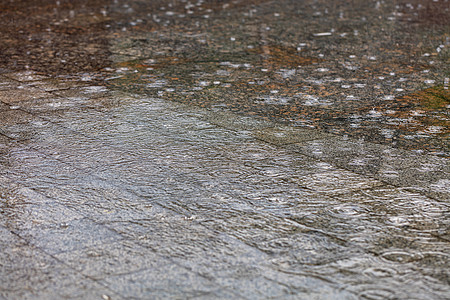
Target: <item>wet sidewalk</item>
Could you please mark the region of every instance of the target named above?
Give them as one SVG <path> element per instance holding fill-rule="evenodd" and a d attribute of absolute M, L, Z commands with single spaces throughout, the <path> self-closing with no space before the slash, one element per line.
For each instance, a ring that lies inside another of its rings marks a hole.
<path fill-rule="evenodd" d="M 365 19 L 383 20 L 354 32 L 362 18 L 353 18 L 350 7 L 309 1 L 300 4 L 293 1 L 201 1 L 195 5 L 184 1 L 156 1 L 151 8 L 138 1 L 90 4 L 71 7 L 62 0 L 53 16 L 53 1 L 44 19 L 73 25 L 74 35 L 91 46 L 76 48 L 84 52 L 58 70 L 53 61 L 35 57 L 42 65 L 9 57 L 0 68 L 0 299 L 446 299 L 450 296 L 449 223 L 448 98 L 446 62 L 445 23 L 419 24 L 437 43 L 417 64 L 397 51 L 397 65 L 390 64 L 380 49 L 349 49 L 354 58 L 341 51 L 348 44 L 367 41 L 367 37 L 413 13 L 438 12 L 432 9 L 424 11 L 414 2 L 415 9 L 355 1 Z M 55 42 L 60 32 L 51 27 L 39 35 L 45 45 L 49 34 Z M 95 33 L 99 25 L 108 28 L 107 44 Z M 308 24 L 295 36 L 288 20 L 297 24 Z M 363 13 L 379 5 L 381 18 Z M 323 40 L 347 37 L 351 33 L 355 41 Z M 48 49 L 76 49 L 64 43 Z M 340 17 L 343 12 L 340 28 L 330 29 Z M 30 53 L 40 48 L 26 42 Z M 91 22 L 90 34 L 81 24 Z M 290 13 L 305 17 L 288 19 Z M 387 41 L 396 44 L 397 34 Z M 407 37 L 415 42 L 415 32 Z M 408 119 L 408 126 L 398 124 Z"/>

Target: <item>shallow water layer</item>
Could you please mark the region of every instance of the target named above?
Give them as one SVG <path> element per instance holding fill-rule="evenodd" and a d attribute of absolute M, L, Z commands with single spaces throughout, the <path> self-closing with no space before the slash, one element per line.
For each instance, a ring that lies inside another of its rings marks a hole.
<path fill-rule="evenodd" d="M 65 1 L 11 1 L 0 4 L 2 46 L 0 62 L 0 299 L 417 299 L 448 299 L 450 295 L 450 204 L 448 146 L 448 42 L 447 1 L 351 1 L 262 1 Z"/>

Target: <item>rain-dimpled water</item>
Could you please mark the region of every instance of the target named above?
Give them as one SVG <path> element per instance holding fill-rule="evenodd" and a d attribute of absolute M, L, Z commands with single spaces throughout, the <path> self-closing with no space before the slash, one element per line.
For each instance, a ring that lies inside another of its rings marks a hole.
<path fill-rule="evenodd" d="M 0 154 L 0 299 L 450 299 L 449 108 L 449 0 L 351 1 L 180 0 L 166 1 L 113 0 L 79 1 L 27 1 L 0 2 Z"/>

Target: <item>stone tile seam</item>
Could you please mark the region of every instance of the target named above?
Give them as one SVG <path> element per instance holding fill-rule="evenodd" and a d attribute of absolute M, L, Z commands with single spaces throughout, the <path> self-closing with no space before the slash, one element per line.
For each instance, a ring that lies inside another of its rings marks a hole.
<path fill-rule="evenodd" d="M 250 119 L 256 120 L 258 122 L 269 122 L 273 124 L 273 126 L 264 127 L 264 129 L 275 129 L 278 127 L 284 127 L 314 132 L 314 133 L 325 134 L 338 138 L 342 141 L 349 141 L 358 142 L 361 140 L 351 137 L 344 137 L 338 134 L 324 130 L 312 128 L 304 128 L 292 126 L 271 120 L 267 120 L 261 117 L 252 115 L 243 115 L 237 114 L 231 110 L 215 111 L 201 107 L 197 105 L 189 105 L 181 103 L 175 100 L 169 100 L 155 97 L 161 101 L 169 102 L 177 105 L 182 108 L 188 106 L 194 107 L 199 109 L 199 113 L 212 116 L 216 115 L 220 115 L 222 113 L 228 114 L 234 117 L 234 118 L 244 120 L 245 118 Z M 367 141 L 363 141 L 365 145 L 383 146 L 390 150 L 394 150 L 398 149 L 412 153 L 413 151 L 400 148 L 391 147 L 380 143 L 376 143 Z M 276 146 L 291 145 L 299 142 L 287 142 L 280 145 L 266 141 L 257 137 L 252 133 L 252 137 L 263 142 Z M 216 126 L 237 132 L 239 130 L 234 130 L 215 122 L 212 122 L 209 120 L 206 121 Z M 431 154 L 431 153 L 422 154 L 424 155 L 437 158 L 447 158 L 442 156 Z M 304 141 L 322 140 L 325 138 L 316 138 L 314 139 L 305 139 Z M 246 131 L 254 132 L 261 130 L 261 129 L 250 129 Z"/>
<path fill-rule="evenodd" d="M 357 174 L 368 180 L 376 180 L 388 186 L 400 188 L 404 186 L 391 184 L 383 180 L 382 178 L 369 175 L 342 167 L 333 160 L 326 160 L 317 158 L 309 155 L 303 152 L 298 151 L 296 152 L 315 161 L 325 162 L 330 163 L 334 166 L 339 169 L 348 171 L 352 173 Z M 196 106 L 193 106 L 197 108 L 199 113 L 203 115 L 219 115 L 222 113 L 228 114 L 239 120 L 247 119 L 256 119 L 257 122 L 266 121 L 262 118 L 251 116 L 242 116 L 230 111 L 220 111 L 216 112 Z M 360 140 L 349 137 L 345 138 L 339 135 L 334 134 L 319 130 L 309 128 L 303 130 L 307 130 L 314 132 L 329 134 L 337 138 L 341 141 L 346 142 L 351 141 L 356 142 Z M 296 144 L 297 142 L 282 144 L 272 143 L 257 137 L 255 134 L 251 134 L 252 138 L 261 142 L 273 145 L 274 147 L 286 149 L 288 145 Z M 179 108 L 184 109 L 189 106 L 178 102 L 159 98 L 154 98 L 162 101 L 169 102 L 177 106 L 177 108 L 171 109 L 172 111 Z M 220 128 L 233 131 L 238 132 L 220 124 L 206 120 L 207 122 Z M 441 200 L 425 193 L 414 191 L 414 192 L 437 201 L 441 201 Z M 305 139 L 304 142 L 319 141 L 326 140 L 326 138 L 320 138 L 316 139 Z M 274 124 L 273 125 L 264 129 L 277 128 L 277 124 L 272 121 L 267 121 Z M 378 146 L 382 144 L 380 144 L 365 141 L 364 144 Z M 391 150 L 395 150 L 396 148 L 386 146 L 386 149 Z M 427 154 L 426 155 L 433 157 L 440 158 L 439 156 Z M 259 129 L 253 130 L 247 130 L 253 133 Z M 296 128 L 285 125 L 281 125 L 290 128 Z M 194 118 L 201 119 L 195 115 Z M 136 97 L 136 95 L 131 95 L 132 97 Z"/>
<path fill-rule="evenodd" d="M 316 158 L 309 155 L 303 152 L 299 151 L 297 152 L 311 159 L 317 161 L 326 162 L 330 163 L 339 169 L 345 170 L 359 175 L 367 179 L 377 180 L 386 184 L 390 186 L 397 187 L 403 187 L 400 185 L 394 185 L 391 183 L 386 182 L 379 178 L 359 173 L 356 171 L 348 169 L 337 164 L 332 160 L 325 160 Z M 92 138 L 91 136 L 81 133 L 70 128 L 54 122 L 50 121 L 39 115 L 35 113 L 19 108 L 22 112 L 32 115 L 32 116 L 50 123 L 54 125 L 77 134 L 86 138 Z M 270 144 L 278 148 L 285 148 L 286 146 L 298 143 L 299 142 L 294 142 L 282 145 L 276 143 L 272 143 L 261 139 L 252 134 L 251 137 L 256 140 L 261 141 L 259 142 Z M 115 148 L 119 150 L 123 150 L 122 147 L 115 145 L 109 145 L 100 140 L 99 141 L 107 146 Z M 208 110 L 202 109 L 200 107 L 199 113 L 206 115 L 212 113 Z M 242 119 L 244 118 L 232 112 L 226 112 L 232 115 L 237 119 Z M 162 100 L 175 104 L 183 109 L 184 105 L 179 104 L 178 102 L 172 101 Z M 230 129 L 220 125 L 212 123 L 208 121 L 212 125 L 229 130 Z M 307 139 L 303 141 L 314 141 L 327 140 L 322 138 L 320 139 Z M 427 197 L 432 198 L 439 201 L 436 197 L 432 197 L 419 191 L 419 193 Z M 4 134 L 0 132 L 0 134 L 18 142 L 21 142 Z M 40 152 L 37 148 L 32 148 L 45 156 L 50 158 L 47 154 Z M 76 167 L 61 160 L 57 159 L 60 162 L 71 166 Z M 379 145 L 374 143 L 365 142 L 366 144 L 371 145 Z M 344 139 L 339 139 L 348 142 L 349 138 Z M 251 116 L 245 116 L 245 118 L 254 118 Z M 257 130 L 249 130 L 251 133 Z M 274 127 L 267 127 L 270 128 L 276 128 L 276 123 Z M 341 136 L 333 135 L 339 138 Z M 97 109 L 93 108 L 93 110 L 98 111 Z M 390 147 L 387 149 L 395 149 Z M 199 118 L 195 116 L 193 117 L 199 119 Z M 2 101 L 2 103 L 8 104 Z M 313 129 L 307 129 L 313 131 Z M 128 120 L 125 121 L 130 123 Z"/>
<path fill-rule="evenodd" d="M 310 128 L 302 128 L 279 123 L 279 124 L 274 121 L 268 121 L 263 118 L 250 115 L 241 116 L 229 110 L 223 111 L 212 111 L 196 105 L 188 105 L 175 101 L 159 98 L 154 98 L 158 100 L 168 102 L 177 105 L 177 108 L 183 109 L 186 107 L 192 106 L 198 109 L 198 113 L 211 116 L 223 114 L 222 113 L 230 115 L 237 119 L 243 120 L 246 119 L 252 119 L 258 122 L 269 122 L 274 124 L 271 126 L 264 127 L 264 129 L 275 129 L 281 127 L 283 127 L 313 132 L 311 133 L 327 134 L 334 138 L 338 138 L 340 142 L 360 142 L 360 140 L 352 137 L 344 137 L 340 135 L 323 130 Z M 259 141 L 273 145 L 273 146 L 282 148 L 289 145 L 297 144 L 300 142 L 287 142 L 278 144 L 267 141 L 257 137 L 253 132 L 256 132 L 262 129 L 250 129 L 245 131 L 251 132 L 251 137 Z M 367 141 L 364 141 L 364 145 L 373 146 L 382 146 L 386 148 L 386 150 L 399 150 L 407 151 L 410 153 L 415 153 L 401 148 L 396 148 L 381 144 Z M 237 132 L 239 130 L 234 130 L 220 124 L 220 122 L 213 122 L 207 118 L 202 120 L 218 127 Z M 303 142 L 319 141 L 326 140 L 326 138 L 305 138 Z M 447 158 L 427 153 L 422 155 L 434 158 L 441 158 L 445 159 Z M 323 161 L 319 159 L 311 156 L 307 156 L 315 160 Z M 136 97 L 136 95 L 131 94 L 131 97 Z M 195 118 L 200 119 L 198 116 L 192 116 Z M 174 108 L 169 110 L 175 110 Z"/>
<path fill-rule="evenodd" d="M 378 180 L 388 185 L 397 186 L 383 181 L 381 178 L 370 176 L 348 169 L 337 164 L 332 160 L 324 160 L 316 158 L 311 156 L 306 153 L 299 151 L 299 153 L 316 161 L 328 162 L 340 169 L 346 170 L 363 176 L 369 179 L 373 179 Z M 83 136 L 87 138 L 92 138 L 89 136 L 62 125 L 51 121 L 46 120 L 45 118 L 33 112 L 27 111 L 20 108 L 18 109 L 20 110 L 42 120 L 49 122 L 54 125 L 73 132 L 79 135 Z M 291 145 L 299 142 L 286 143 L 281 145 L 276 143 L 272 143 L 268 141 L 263 140 L 259 138 L 253 134 L 251 134 L 252 138 L 261 142 L 266 143 L 273 145 L 278 148 L 283 148 L 289 145 Z M 213 112 L 199 108 L 199 113 L 206 115 L 216 115 L 221 113 Z M 244 119 L 244 117 L 238 115 L 232 112 L 227 111 L 226 113 L 232 116 L 237 119 Z M 230 130 L 230 129 L 215 123 L 208 121 L 211 124 L 223 129 Z M 175 104 L 182 109 L 186 106 L 173 101 L 167 101 Z M 304 141 L 326 140 L 324 138 L 318 139 L 307 139 L 307 137 Z M 370 145 L 378 145 L 378 144 L 367 142 L 364 143 Z M 348 142 L 349 138 L 342 139 L 341 137 L 341 141 Z M 245 116 L 245 118 L 255 119 L 254 117 L 250 116 Z M 107 146 L 122 149 L 119 147 L 109 145 Z M 314 132 L 317 130 L 310 129 L 306 129 Z M 258 130 L 248 130 L 251 132 L 254 132 Z M 276 123 L 275 126 L 266 128 L 276 128 Z M 349 139 L 352 141 L 357 141 L 354 139 Z M 333 135 L 339 138 L 341 136 Z M 395 149 L 390 147 L 386 149 Z M 319 130 L 318 132 L 323 133 Z M 396 187 L 401 187 L 400 185 Z M 94 110 L 98 110 L 94 108 Z"/>
<path fill-rule="evenodd" d="M 215 112 L 195 106 L 201 114 L 213 116 L 222 113 L 228 114 L 239 120 L 239 119 L 243 120 L 244 118 L 256 120 L 258 122 L 267 122 L 274 123 L 273 126 L 268 126 L 263 129 L 275 129 L 279 126 L 307 131 L 314 133 L 324 134 L 328 134 L 331 136 L 339 138 L 340 141 L 347 142 L 356 142 L 360 140 L 349 137 L 344 138 L 339 135 L 327 132 L 327 131 L 309 128 L 299 128 L 282 124 L 278 124 L 273 121 L 268 121 L 261 118 L 257 118 L 254 116 L 240 116 L 240 115 L 230 111 L 223 111 Z M 257 137 L 254 132 L 260 131 L 262 129 L 250 129 L 251 135 L 254 138 L 259 141 L 273 145 L 277 147 L 281 147 L 294 144 L 298 144 L 300 142 L 289 142 L 273 143 Z M 85 137 L 91 137 L 57 123 L 55 123 L 46 119 L 34 112 L 20 108 L 17 109 L 32 115 L 43 120 L 62 127 Z M 174 104 L 175 104 L 182 109 L 187 106 L 175 101 L 171 101 L 164 99 L 156 98 L 156 99 Z M 307 142 L 325 140 L 325 138 L 303 138 L 303 142 Z M 218 123 L 207 120 L 210 124 L 229 130 L 231 129 Z M 364 145 L 383 145 L 365 141 Z M 440 156 L 429 154 L 425 154 L 428 156 L 440 158 Z M 86 108 L 105 113 L 96 108 L 92 108 Z M 386 149 L 393 150 L 398 148 L 386 147 Z M 136 95 L 130 94 L 131 98 L 137 98 Z M 32 81 L 24 81 L 29 82 L 43 81 L 41 80 L 36 80 Z M 0 101 L 4 104 L 9 106 L 11 104 Z M 125 94 L 122 92 L 113 91 L 116 93 Z M 10 79 L 19 82 L 23 82 L 14 79 Z M 193 117 L 199 119 L 196 115 Z M 48 92 L 52 94 L 54 91 Z M 61 97 L 57 93 L 56 96 Z M 308 156 L 316 160 L 314 157 Z M 38 88 L 43 91 L 46 90 Z M 65 88 L 60 90 L 67 90 Z M 129 123 L 133 123 L 126 120 Z M 232 130 L 236 132 L 238 130 Z M 174 109 L 169 109 L 173 111 Z"/>
<path fill-rule="evenodd" d="M 332 159 L 328 160 L 318 158 L 311 156 L 306 153 L 302 151 L 297 151 L 297 153 L 316 161 L 331 163 L 335 167 L 338 169 L 345 170 L 361 176 L 367 179 L 377 180 L 385 185 L 398 188 L 405 187 L 401 185 L 395 185 L 384 180 L 380 177 L 378 177 L 365 174 L 364 173 L 349 169 L 341 166 Z M 259 138 L 252 134 L 251 136 L 256 140 L 261 142 L 270 144 L 278 148 L 282 148 L 288 150 L 286 147 L 293 144 L 298 144 L 298 142 L 287 143 L 281 145 L 276 143 L 272 143 Z M 437 197 L 428 194 L 423 192 L 419 192 L 415 190 L 411 190 L 412 192 L 420 194 L 424 196 L 435 200 L 441 202 L 442 200 Z M 340 141 L 347 142 L 350 140 L 355 142 L 360 140 L 346 137 L 345 140 L 341 135 L 331 134 L 335 137 L 339 138 Z M 307 142 L 328 140 L 325 138 L 318 139 L 306 139 L 303 141 Z M 228 111 L 226 112 L 233 115 L 237 118 L 244 118 L 232 112 Z M 382 145 L 380 144 L 374 143 L 365 141 L 365 145 Z M 226 127 L 216 123 L 211 123 L 221 128 L 230 129 Z M 425 155 L 438 158 L 442 158 L 436 155 L 427 154 Z M 386 149 L 390 150 L 394 150 L 397 148 L 390 147 L 386 147 Z M 317 132 L 324 133 L 328 133 L 323 131 L 319 130 Z M 244 116 L 247 118 L 254 118 L 251 116 Z M 361 189 L 362 190 L 371 189 L 374 187 L 369 187 L 371 188 Z M 276 128 L 276 123 L 275 126 L 266 128 Z M 308 129 L 308 130 L 316 131 L 312 129 Z M 248 130 L 252 132 L 256 130 Z"/>

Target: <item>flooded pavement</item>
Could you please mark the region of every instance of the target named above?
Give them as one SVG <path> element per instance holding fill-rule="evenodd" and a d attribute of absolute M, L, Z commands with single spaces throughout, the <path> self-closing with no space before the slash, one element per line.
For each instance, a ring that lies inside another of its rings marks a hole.
<path fill-rule="evenodd" d="M 0 299 L 414 299 L 448 299 L 450 295 L 450 261 L 449 68 L 449 1 L 293 1 L 236 0 L 174 1 L 27 1 L 0 1 L 0 186 Z"/>

